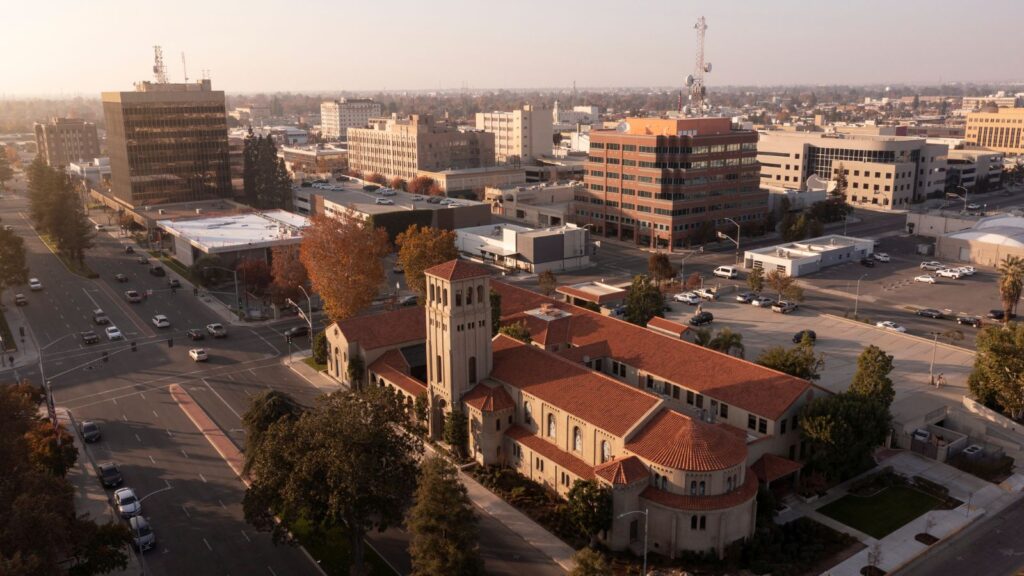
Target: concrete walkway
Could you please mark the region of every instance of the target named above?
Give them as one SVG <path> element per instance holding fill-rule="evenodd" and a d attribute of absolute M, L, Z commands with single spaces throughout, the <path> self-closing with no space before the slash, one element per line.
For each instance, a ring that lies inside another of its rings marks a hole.
<path fill-rule="evenodd" d="M 331 393 L 341 389 L 344 387 L 341 383 L 327 375 L 325 372 L 321 372 L 308 365 L 304 360 L 312 356 L 312 352 L 308 350 L 293 353 L 293 354 L 284 358 L 281 362 L 316 388 L 325 393 Z"/>

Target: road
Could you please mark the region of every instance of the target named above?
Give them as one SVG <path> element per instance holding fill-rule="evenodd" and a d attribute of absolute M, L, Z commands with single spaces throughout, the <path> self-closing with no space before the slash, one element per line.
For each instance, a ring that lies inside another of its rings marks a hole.
<path fill-rule="evenodd" d="M 158 548 L 145 555 L 147 573 L 155 575 L 284 574 L 316 574 L 311 561 L 297 548 L 273 545 L 267 534 L 257 532 L 245 523 L 241 505 L 245 487 L 166 392 L 171 384 L 181 384 L 241 448 L 245 445 L 240 419 L 252 396 L 271 388 L 286 392 L 310 406 L 321 392 L 281 363 L 287 349 L 283 331 L 302 322 L 295 318 L 259 327 L 229 326 L 229 338 L 198 342 L 211 354 L 209 362 L 198 364 L 189 360 L 187 330 L 222 320 L 187 287 L 171 292 L 164 277 L 156 277 L 123 250 L 127 241 L 99 231 L 86 262 L 101 277 L 90 280 L 69 273 L 30 228 L 22 180 L 0 202 L 0 217 L 25 239 L 31 276 L 39 278 L 45 289 L 35 292 L 19 288 L 30 300 L 21 310 L 26 319 L 26 338 L 35 341 L 42 354 L 40 362 L 25 366 L 20 349 L 15 355 L 16 369 L 0 368 L 0 382 L 16 376 L 38 382 L 50 380 L 56 404 L 68 408 L 77 420 L 96 420 L 103 430 L 103 440 L 89 446 L 88 457 L 97 462 L 112 460 L 120 465 L 126 482 L 143 500 L 144 511 L 158 537 Z M 564 572 L 505 526 L 482 514 L 480 538 L 489 573 L 513 576 L 525 573 L 555 576 Z M 369 539 L 391 564 L 408 573 L 408 535 L 396 529 Z M 102 308 L 126 339 L 109 342 L 92 319 L 93 309 Z M 124 299 L 124 290 L 153 291 L 144 302 L 133 304 Z M 83 345 L 78 333 L 92 329 L 101 335 L 99 344 Z M 159 330 L 150 321 L 155 314 L 167 315 L 172 327 Z M 129 277 L 124 284 L 114 279 L 118 272 Z M 15 335 L 22 324 L 11 322 Z"/>

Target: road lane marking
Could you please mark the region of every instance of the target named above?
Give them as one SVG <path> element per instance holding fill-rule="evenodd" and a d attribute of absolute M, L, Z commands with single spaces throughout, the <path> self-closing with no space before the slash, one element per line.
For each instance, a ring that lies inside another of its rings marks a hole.
<path fill-rule="evenodd" d="M 212 552 L 213 550 L 211 546 L 208 541 L 204 538 L 202 539 L 208 550 Z"/>
<path fill-rule="evenodd" d="M 136 432 L 135 437 L 137 440 L 137 441 L 141 443 L 141 439 L 137 433 Z"/>
<path fill-rule="evenodd" d="M 241 531 L 241 532 L 243 536 L 247 541 L 247 542 L 251 542 L 251 540 L 248 536 L 244 530 Z"/>
<path fill-rule="evenodd" d="M 249 330 L 256 336 L 265 343 L 272 349 L 273 349 L 276 355 L 280 355 L 279 349 L 272 344 L 267 340 L 260 334 L 255 330 Z"/>
<path fill-rule="evenodd" d="M 220 399 L 223 404 L 240 420 L 242 419 L 241 415 L 210 385 L 206 378 L 202 378 L 201 380 L 212 393 Z"/>
<path fill-rule="evenodd" d="M 144 401 L 146 398 L 144 392 L 140 391 L 139 394 L 139 395 Z"/>
<path fill-rule="evenodd" d="M 267 566 L 268 571 L 269 571 L 272 576 L 277 576 L 275 571 L 269 566 Z"/>
<path fill-rule="evenodd" d="M 151 463 L 155 465 L 156 463 L 154 458 L 150 455 L 149 456 L 150 461 L 151 459 Z"/>
<path fill-rule="evenodd" d="M 199 476 L 204 483 L 207 483 L 207 481 L 205 477 L 202 473 L 199 473 Z"/>
<path fill-rule="evenodd" d="M 127 417 L 123 412 L 122 414 L 122 418 L 125 423 L 129 422 L 128 421 Z"/>
<path fill-rule="evenodd" d="M 226 509 L 226 507 L 223 502 L 222 500 L 218 499 L 218 501 L 221 507 L 225 509 Z"/>
<path fill-rule="evenodd" d="M 189 458 L 188 455 L 184 449 L 182 447 L 181 452 L 186 459 Z"/>
<path fill-rule="evenodd" d="M 159 416 L 156 410 L 152 410 L 154 417 L 159 418 Z"/>
<path fill-rule="evenodd" d="M 184 512 L 189 519 L 191 519 L 191 515 L 188 511 L 186 507 L 183 504 L 181 507 Z"/>

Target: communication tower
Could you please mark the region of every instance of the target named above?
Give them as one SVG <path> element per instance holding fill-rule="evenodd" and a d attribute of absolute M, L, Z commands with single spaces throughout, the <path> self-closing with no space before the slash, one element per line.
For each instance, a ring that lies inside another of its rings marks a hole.
<path fill-rule="evenodd" d="M 161 46 L 157 45 L 154 48 L 154 62 L 153 71 L 157 83 L 162 84 L 166 84 L 168 81 Z"/>
<path fill-rule="evenodd" d="M 705 35 L 707 27 L 705 18 L 701 15 L 694 27 L 698 34 L 698 47 L 696 55 L 694 73 L 687 76 L 686 83 L 689 93 L 689 109 L 692 114 L 698 115 L 703 113 L 705 103 L 706 91 L 704 80 L 704 75 L 711 72 L 712 66 L 710 62 L 705 62 Z"/>

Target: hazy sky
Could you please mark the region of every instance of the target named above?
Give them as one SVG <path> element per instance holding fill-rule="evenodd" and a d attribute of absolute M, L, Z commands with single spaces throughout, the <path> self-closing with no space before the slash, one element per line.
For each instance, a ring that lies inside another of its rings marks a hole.
<path fill-rule="evenodd" d="M 1024 36 L 1021 32 L 1020 0 L 720 0 L 701 2 L 678 0 L 522 0 L 500 3 L 489 0 L 1 0 L 0 15 L 4 23 L 0 39 L 0 96 L 94 94 L 103 90 L 130 90 L 134 81 L 152 78 L 152 45 L 162 44 L 171 80 L 182 80 L 181 51 L 186 53 L 189 77 L 198 78 L 208 68 L 215 87 L 229 92 L 469 88 L 507 88 L 597 86 L 663 86 L 678 84 L 694 66 L 696 38 L 692 25 L 702 13 L 708 19 L 707 58 L 715 65 L 708 86 L 735 84 L 937 83 L 941 81 L 1024 81 Z"/>

